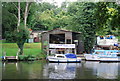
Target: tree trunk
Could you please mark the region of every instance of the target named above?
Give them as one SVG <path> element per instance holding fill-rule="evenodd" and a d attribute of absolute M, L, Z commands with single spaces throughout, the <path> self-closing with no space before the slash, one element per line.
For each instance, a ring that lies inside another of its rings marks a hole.
<path fill-rule="evenodd" d="M 17 29 L 19 32 L 18 27 L 19 25 L 20 27 L 20 0 L 19 0 L 18 5 L 18 18 Z"/>
<path fill-rule="evenodd" d="M 24 16 L 24 25 L 26 29 L 27 18 L 28 16 L 28 12 L 29 2 L 26 2 L 26 4 Z"/>
<path fill-rule="evenodd" d="M 18 19 L 17 28 L 17 32 L 19 32 L 18 26 L 19 28 L 20 24 L 20 0 L 18 0 Z M 19 48 L 18 53 L 19 54 L 17 55 L 22 54 L 23 51 L 22 50 L 20 46 L 19 45 L 21 44 L 17 43 L 17 44 Z"/>
<path fill-rule="evenodd" d="M 22 55 L 23 55 L 23 49 L 25 41 L 22 41 L 17 43 L 19 49 L 19 53 L 17 54 Z"/>
<path fill-rule="evenodd" d="M 17 44 L 19 48 L 18 53 L 19 51 L 18 55 L 23 55 L 23 45 L 21 45 L 17 43 Z"/>

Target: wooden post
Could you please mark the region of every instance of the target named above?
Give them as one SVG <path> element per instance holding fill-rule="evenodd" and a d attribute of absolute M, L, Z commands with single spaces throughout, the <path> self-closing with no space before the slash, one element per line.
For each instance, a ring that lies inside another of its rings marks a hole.
<path fill-rule="evenodd" d="M 66 32 L 65 34 L 65 45 L 66 43 Z M 65 47 L 64 53 L 66 53 L 67 52 Z"/>
<path fill-rule="evenodd" d="M 4 52 L 4 60 L 6 60 L 6 52 Z"/>
<path fill-rule="evenodd" d="M 48 41 L 47 51 L 47 55 L 49 55 L 49 43 L 50 45 L 49 40 L 50 39 L 49 36 L 51 34 L 47 34 L 48 39 L 47 37 Z"/>
<path fill-rule="evenodd" d="M 16 59 L 18 60 L 19 51 L 20 51 L 20 50 L 17 52 Z"/>
<path fill-rule="evenodd" d="M 71 37 L 71 42 L 72 45 L 73 37 Z M 72 52 L 72 48 L 70 48 L 71 53 Z M 74 34 L 70 35 L 72 36 Z"/>
<path fill-rule="evenodd" d="M 76 55 L 76 48 L 74 48 L 74 52 Z"/>

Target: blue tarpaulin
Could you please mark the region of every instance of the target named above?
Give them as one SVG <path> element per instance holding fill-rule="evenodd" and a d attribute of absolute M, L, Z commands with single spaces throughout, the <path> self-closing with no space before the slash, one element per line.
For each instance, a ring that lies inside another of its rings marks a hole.
<path fill-rule="evenodd" d="M 0 58 L 4 58 L 4 56 L 1 56 Z"/>
<path fill-rule="evenodd" d="M 118 47 L 118 44 L 115 44 L 113 45 Z"/>
<path fill-rule="evenodd" d="M 75 54 L 66 54 L 64 55 L 68 58 L 77 58 Z"/>

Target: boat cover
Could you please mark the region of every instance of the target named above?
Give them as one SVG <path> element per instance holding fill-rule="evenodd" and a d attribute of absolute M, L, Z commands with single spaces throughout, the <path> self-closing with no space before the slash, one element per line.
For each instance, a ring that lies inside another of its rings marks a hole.
<path fill-rule="evenodd" d="M 75 54 L 65 54 L 66 58 L 77 58 Z"/>
<path fill-rule="evenodd" d="M 4 56 L 1 56 L 0 58 L 4 58 Z"/>

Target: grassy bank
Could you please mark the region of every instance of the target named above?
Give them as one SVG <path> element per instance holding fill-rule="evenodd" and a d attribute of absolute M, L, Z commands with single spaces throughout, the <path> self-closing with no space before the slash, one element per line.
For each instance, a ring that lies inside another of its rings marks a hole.
<path fill-rule="evenodd" d="M 24 55 L 34 55 L 36 57 L 46 57 L 44 56 L 46 55 L 42 54 L 41 47 L 41 43 L 25 43 L 24 46 Z M 16 56 L 18 49 L 18 47 L 16 43 L 4 43 L 0 44 L 2 45 L 2 53 L 1 56 L 5 51 L 6 53 L 6 55 L 9 56 Z"/>

